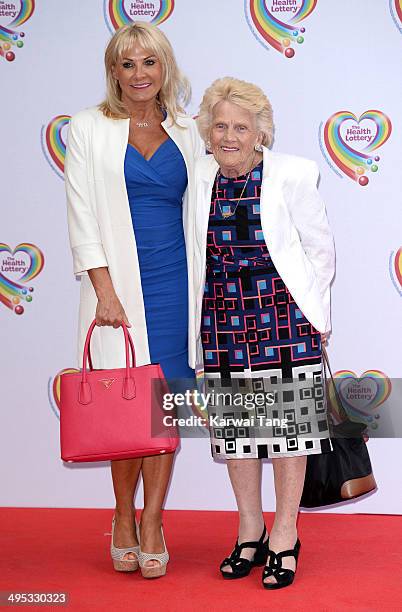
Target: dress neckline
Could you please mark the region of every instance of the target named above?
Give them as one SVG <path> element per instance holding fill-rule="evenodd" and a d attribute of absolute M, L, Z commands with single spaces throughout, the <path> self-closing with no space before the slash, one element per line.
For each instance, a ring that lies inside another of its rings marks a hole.
<path fill-rule="evenodd" d="M 162 142 L 152 154 L 150 158 L 145 158 L 133 144 L 129 143 L 128 142 L 128 146 L 132 149 L 147 163 L 151 161 L 154 157 L 167 142 L 171 140 L 171 139 L 168 135 L 168 138 Z"/>
<path fill-rule="evenodd" d="M 243 175 L 241 175 L 237 177 L 227 177 L 221 173 L 220 174 L 220 179 L 224 179 L 226 181 L 237 181 L 246 180 L 247 178 L 247 173 Z M 263 161 L 262 159 L 252 170 L 251 172 L 253 172 L 257 170 L 262 169 Z"/>

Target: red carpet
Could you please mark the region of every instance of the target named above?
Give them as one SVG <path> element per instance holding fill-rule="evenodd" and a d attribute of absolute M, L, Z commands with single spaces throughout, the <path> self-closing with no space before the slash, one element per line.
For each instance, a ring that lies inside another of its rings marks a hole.
<path fill-rule="evenodd" d="M 235 513 L 166 511 L 164 521 L 165 533 L 171 558 L 166 577 L 156 580 L 144 580 L 138 572 L 130 575 L 114 572 L 108 554 L 110 524 L 112 512 L 108 510 L 26 509 L 2 508 L 0 512 L 1 532 L 1 561 L 0 590 L 24 592 L 69 592 L 67 609 L 75 611 L 141 611 L 153 610 L 161 612 L 212 610 L 222 612 L 260 610 L 333 612 L 346 610 L 373 611 L 402 609 L 402 516 L 302 514 L 299 520 L 299 533 L 302 544 L 296 580 L 291 587 L 275 592 L 264 591 L 260 584 L 260 568 L 254 569 L 249 577 L 236 581 L 223 581 L 217 569 L 221 560 L 230 552 L 234 542 L 237 522 Z M 272 514 L 266 516 L 267 526 L 271 526 Z M 30 606 L 29 609 L 42 609 L 47 606 Z M 63 606 L 51 606 L 54 611 Z"/>

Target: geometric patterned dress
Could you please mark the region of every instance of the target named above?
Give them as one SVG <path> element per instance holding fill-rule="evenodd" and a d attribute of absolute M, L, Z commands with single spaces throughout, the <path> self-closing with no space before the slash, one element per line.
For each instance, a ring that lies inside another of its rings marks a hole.
<path fill-rule="evenodd" d="M 246 175 L 231 179 L 220 175 L 213 188 L 210 211 L 207 244 L 207 266 L 201 326 L 201 334 L 204 358 L 205 391 L 209 394 L 208 410 L 212 454 L 216 459 L 281 457 L 326 452 L 332 449 L 329 437 L 320 334 L 308 321 L 296 304 L 273 264 L 262 231 L 260 217 L 260 200 L 262 173 L 262 161 L 251 173 L 246 188 L 233 216 L 224 218 L 225 211 L 233 211 L 245 185 Z"/>

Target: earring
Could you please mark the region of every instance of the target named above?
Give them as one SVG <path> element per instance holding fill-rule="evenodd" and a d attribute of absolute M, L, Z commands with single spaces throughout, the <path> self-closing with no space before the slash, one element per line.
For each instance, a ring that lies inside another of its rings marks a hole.
<path fill-rule="evenodd" d="M 263 150 L 263 146 L 261 144 L 257 143 L 254 147 L 255 151 L 258 152 L 262 152 Z"/>
<path fill-rule="evenodd" d="M 211 143 L 208 139 L 208 141 L 206 141 L 205 146 L 206 144 L 206 149 L 209 151 L 211 151 Z"/>

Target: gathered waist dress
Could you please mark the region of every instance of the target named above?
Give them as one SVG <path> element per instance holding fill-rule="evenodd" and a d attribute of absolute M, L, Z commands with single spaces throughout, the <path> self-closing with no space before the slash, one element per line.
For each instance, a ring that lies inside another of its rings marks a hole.
<path fill-rule="evenodd" d="M 194 372 L 188 365 L 188 285 L 186 251 L 183 227 L 182 198 L 187 186 L 187 174 L 185 162 L 179 149 L 172 139 L 168 138 L 159 147 L 150 159 L 146 160 L 130 143 L 127 147 L 124 166 L 125 178 L 137 249 L 151 363 L 160 363 L 166 379 L 194 379 Z"/>

